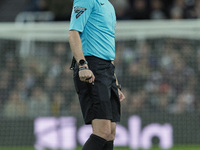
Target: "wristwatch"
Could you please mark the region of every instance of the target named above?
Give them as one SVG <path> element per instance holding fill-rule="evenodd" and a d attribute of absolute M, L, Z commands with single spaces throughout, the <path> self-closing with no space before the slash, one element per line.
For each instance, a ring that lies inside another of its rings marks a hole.
<path fill-rule="evenodd" d="M 78 62 L 79 67 L 80 66 L 83 66 L 84 64 L 88 64 L 88 62 L 86 60 L 82 59 Z"/>

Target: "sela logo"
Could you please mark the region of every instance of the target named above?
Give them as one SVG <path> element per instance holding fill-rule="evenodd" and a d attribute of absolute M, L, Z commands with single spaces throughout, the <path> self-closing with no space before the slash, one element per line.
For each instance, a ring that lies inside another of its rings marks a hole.
<path fill-rule="evenodd" d="M 74 11 L 76 14 L 76 19 L 77 19 L 88 9 L 81 7 L 74 7 Z"/>
<path fill-rule="evenodd" d="M 43 117 L 37 118 L 34 122 L 34 132 L 36 140 L 35 145 L 35 149 L 39 150 L 43 150 L 46 148 L 52 149 L 71 150 L 76 148 L 79 142 L 82 146 L 91 134 L 92 130 L 91 126 L 84 125 L 77 129 L 76 123 L 76 119 L 73 117 L 62 117 L 58 118 L 54 117 Z M 123 147 L 124 146 L 129 146 L 132 150 L 137 150 L 141 148 L 146 149 L 150 149 L 152 146 L 152 137 L 159 137 L 159 147 L 166 149 L 170 149 L 173 145 L 173 128 L 169 123 L 163 124 L 153 123 L 149 124 L 142 128 L 142 122 L 140 116 L 131 116 L 128 121 L 128 129 L 117 123 L 117 128 L 115 142 L 115 146 Z"/>

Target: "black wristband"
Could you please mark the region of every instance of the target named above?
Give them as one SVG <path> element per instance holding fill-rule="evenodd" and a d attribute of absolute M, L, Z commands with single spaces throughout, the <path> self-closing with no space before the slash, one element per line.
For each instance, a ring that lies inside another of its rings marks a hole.
<path fill-rule="evenodd" d="M 88 67 L 81 67 L 80 66 L 79 71 L 89 69 Z"/>
<path fill-rule="evenodd" d="M 118 84 L 117 87 L 121 92 L 122 88 L 121 84 Z"/>

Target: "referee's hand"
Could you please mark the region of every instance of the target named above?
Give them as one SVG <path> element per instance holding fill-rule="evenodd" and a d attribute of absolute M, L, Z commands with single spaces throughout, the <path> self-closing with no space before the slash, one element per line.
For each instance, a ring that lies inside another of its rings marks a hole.
<path fill-rule="evenodd" d="M 95 77 L 92 71 L 88 69 L 83 69 L 85 70 L 80 70 L 79 73 L 79 77 L 81 81 L 85 82 L 94 83 Z"/>
<path fill-rule="evenodd" d="M 125 98 L 125 96 L 119 88 L 118 91 L 120 102 L 122 102 Z"/>

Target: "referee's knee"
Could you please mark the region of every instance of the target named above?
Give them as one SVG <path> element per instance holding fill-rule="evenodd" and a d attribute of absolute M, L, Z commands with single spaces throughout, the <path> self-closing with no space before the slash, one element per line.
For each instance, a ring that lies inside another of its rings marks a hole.
<path fill-rule="evenodd" d="M 113 141 L 115 138 L 115 132 L 111 132 L 111 130 L 102 129 L 102 130 L 98 132 L 94 132 L 94 134 L 103 138 L 108 141 Z"/>
<path fill-rule="evenodd" d="M 107 141 L 114 141 L 115 137 L 115 134 L 111 133 L 108 138 Z"/>
<path fill-rule="evenodd" d="M 99 132 L 94 132 L 95 135 L 96 133 L 96 135 L 101 137 L 108 141 L 110 140 L 108 139 L 112 138 L 112 135 L 111 130 L 107 130 L 102 128 L 102 130 L 97 131 Z"/>
<path fill-rule="evenodd" d="M 115 137 L 115 130 L 113 129 L 116 129 L 112 127 L 110 120 L 102 120 L 96 119 L 94 120 L 93 120 L 92 124 L 93 130 L 93 134 L 94 134 L 103 138 L 108 141 L 110 141 L 114 139 Z"/>

